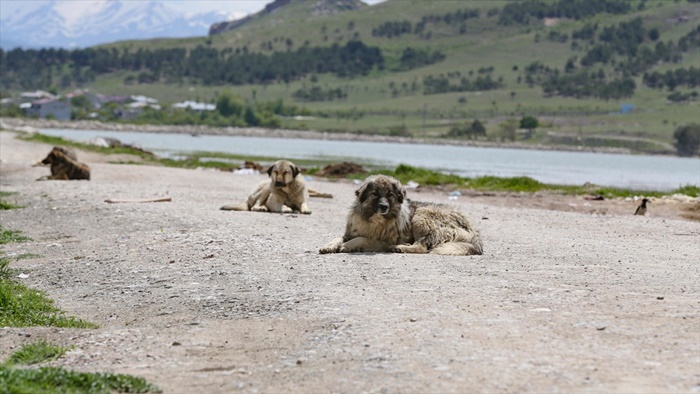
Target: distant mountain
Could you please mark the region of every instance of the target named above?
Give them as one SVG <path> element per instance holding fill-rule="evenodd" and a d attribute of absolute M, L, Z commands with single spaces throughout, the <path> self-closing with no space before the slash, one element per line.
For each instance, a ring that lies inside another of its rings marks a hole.
<path fill-rule="evenodd" d="M 161 38 L 175 38 L 199 36 L 206 36 L 212 24 L 228 18 L 227 13 L 213 12 L 187 16 L 181 14 L 159 1 L 147 1 L 105 0 L 86 3 L 86 8 L 78 15 L 64 7 L 67 1 L 53 1 L 26 13 L 20 13 L 4 16 L 0 19 L 0 46 L 5 49 L 21 46 L 25 48 L 50 47 L 72 48 L 89 46 L 123 40 Z"/>
<path fill-rule="evenodd" d="M 307 16 L 333 15 L 345 11 L 350 11 L 359 9 L 367 5 L 362 0 L 308 0 L 304 1 L 296 0 L 293 5 L 301 5 L 306 6 Z M 273 13 L 284 7 L 291 5 L 293 0 L 276 0 L 266 5 L 264 9 L 257 13 L 243 18 L 231 21 L 221 21 L 212 25 L 209 31 L 209 35 L 221 34 L 235 29 L 257 18 L 260 18 Z"/>

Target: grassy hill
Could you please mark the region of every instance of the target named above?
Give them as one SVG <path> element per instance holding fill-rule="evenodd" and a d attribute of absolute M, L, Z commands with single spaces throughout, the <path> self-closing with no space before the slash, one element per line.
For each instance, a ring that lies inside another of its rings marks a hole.
<path fill-rule="evenodd" d="M 185 99 L 213 100 L 224 91 L 229 91 L 250 102 L 282 99 L 310 111 L 312 115 L 302 119 L 284 118 L 281 126 L 333 131 L 346 130 L 361 133 L 393 134 L 432 138 L 445 135 L 455 123 L 466 123 L 478 119 L 486 125 L 486 139 L 499 139 L 502 135 L 504 121 L 529 115 L 537 117 L 541 123 L 534 134 L 522 143 L 533 143 L 625 147 L 644 152 L 667 152 L 672 150 L 673 132 L 677 126 L 696 121 L 700 103 L 697 97 L 679 102 L 669 101 L 669 88 L 655 89 L 644 86 L 643 73 L 631 75 L 615 67 L 625 60 L 624 56 L 614 54 L 612 62 L 584 67 L 580 60 L 600 41 L 598 37 L 603 30 L 641 18 L 646 33 L 654 29 L 658 37 L 655 41 L 645 37 L 639 48 L 654 48 L 660 42 L 676 42 L 699 27 L 700 3 L 693 0 L 672 1 L 664 0 L 629 1 L 630 11 L 621 14 L 601 13 L 580 19 L 531 17 L 528 24 L 502 24 L 504 8 L 514 1 L 450 1 L 390 0 L 373 6 L 326 16 L 311 15 L 310 9 L 316 1 L 292 1 L 272 13 L 257 16 L 235 30 L 209 37 L 120 42 L 103 47 L 124 50 L 201 47 L 270 55 L 276 52 L 294 51 L 302 47 L 327 47 L 335 43 L 343 45 L 350 40 L 361 40 L 365 45 L 379 47 L 385 60 L 383 69 L 376 68 L 366 75 L 344 78 L 331 73 L 311 74 L 286 83 L 205 86 L 193 80 L 173 83 L 124 84 L 124 80 L 135 72 L 120 71 L 98 76 L 90 87 L 96 91 L 112 94 L 145 94 L 169 103 Z M 604 72 L 608 80 L 625 77 L 633 79 L 637 89 L 630 97 L 603 99 L 591 96 L 578 98 L 544 94 L 541 84 L 527 84 L 525 69 L 535 61 L 565 76 L 564 68 L 568 60 L 573 60 L 576 72 Z M 502 83 L 499 89 L 425 94 L 425 77 L 450 77 L 454 83 L 463 77 L 472 80 L 487 76 Z M 432 64 L 403 71 L 399 69 L 405 48 L 443 53 L 445 59 Z M 700 51 L 696 45 L 685 52 L 677 63 L 659 61 L 645 70 L 662 72 L 700 65 Z M 413 32 L 422 19 L 475 10 L 480 14 L 460 23 L 428 22 L 418 35 Z M 320 91 L 340 90 L 345 96 L 331 101 L 301 101 L 293 95 L 300 90 L 307 91 L 315 87 Z M 372 34 L 388 22 L 410 23 L 412 32 L 391 37 Z M 598 27 L 592 39 L 572 39 L 574 33 L 591 24 Z M 677 86 L 674 91 L 688 95 L 698 90 L 697 86 Z M 625 115 L 620 112 L 621 104 L 632 104 L 635 108 Z"/>

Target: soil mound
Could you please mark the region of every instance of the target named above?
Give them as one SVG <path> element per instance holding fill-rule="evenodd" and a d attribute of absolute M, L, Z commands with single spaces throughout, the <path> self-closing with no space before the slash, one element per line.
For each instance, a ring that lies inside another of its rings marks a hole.
<path fill-rule="evenodd" d="M 367 173 L 361 165 L 355 163 L 349 162 L 343 162 L 341 163 L 329 164 L 319 171 L 316 175 L 320 176 L 331 177 L 342 177 L 350 174 L 363 173 Z"/>

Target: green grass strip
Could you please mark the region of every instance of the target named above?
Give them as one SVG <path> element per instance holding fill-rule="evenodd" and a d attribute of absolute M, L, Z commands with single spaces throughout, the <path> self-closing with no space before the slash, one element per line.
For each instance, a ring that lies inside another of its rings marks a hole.
<path fill-rule="evenodd" d="M 22 206 L 15 205 L 11 203 L 7 202 L 3 200 L 0 200 L 0 210 L 6 210 L 22 208 Z"/>
<path fill-rule="evenodd" d="M 17 274 L 17 271 L 13 269 L 9 268 L 9 266 L 10 260 L 6 257 L 0 257 L 0 281 L 11 280 L 11 278 Z"/>
<path fill-rule="evenodd" d="M 394 177 L 405 184 L 410 180 L 427 186 L 449 185 L 455 188 L 462 188 L 483 191 L 524 192 L 530 193 L 544 191 L 575 195 L 588 194 L 598 194 L 607 198 L 620 197 L 629 197 L 643 195 L 649 197 L 660 197 L 673 194 L 683 194 L 693 197 L 700 195 L 700 187 L 689 185 L 669 192 L 603 187 L 578 186 L 545 184 L 526 176 L 518 177 L 503 177 L 485 176 L 472 178 L 462 177 L 456 175 L 446 174 L 401 164 L 394 170 L 379 170 L 371 172 L 370 174 L 382 174 Z M 362 179 L 369 174 L 353 174 L 350 178 Z"/>
<path fill-rule="evenodd" d="M 17 255 L 14 258 L 14 260 L 20 261 L 18 260 L 32 259 L 41 257 L 41 255 L 40 254 L 32 253 L 24 253 Z"/>
<path fill-rule="evenodd" d="M 0 210 L 5 210 L 22 208 L 22 206 L 15 205 L 6 201 L 2 200 L 2 198 L 15 194 L 17 194 L 13 192 L 0 192 Z"/>
<path fill-rule="evenodd" d="M 128 154 L 137 156 L 142 158 L 146 164 L 158 164 L 169 167 L 182 168 L 217 168 L 230 170 L 234 168 L 239 168 L 236 162 L 251 161 L 275 162 L 276 158 L 240 155 L 217 152 L 190 152 L 181 154 L 186 159 L 178 160 L 164 158 L 160 158 L 154 155 L 150 155 L 139 150 L 125 147 L 112 148 L 99 146 L 68 140 L 61 137 L 49 136 L 37 133 L 31 134 L 20 134 L 18 138 L 26 141 L 43 143 L 56 146 L 57 145 L 71 147 L 86 151 L 90 151 L 103 154 Z M 327 160 L 294 160 L 297 165 L 323 165 L 331 163 Z M 124 164 L 145 164 L 132 161 Z M 221 160 L 210 160 L 212 159 L 223 159 Z"/>
<path fill-rule="evenodd" d="M 68 328 L 96 328 L 97 325 L 72 317 L 65 316 L 64 312 L 56 308 L 53 303 L 43 292 L 29 288 L 14 279 L 15 270 L 9 269 L 9 259 L 0 257 L 0 327 L 18 327 L 41 326 Z"/>
<path fill-rule="evenodd" d="M 6 229 L 0 225 L 0 244 L 6 244 L 12 242 L 24 242 L 30 240 L 30 238 L 25 236 L 21 235 L 21 231 L 14 230 L 10 230 Z"/>
<path fill-rule="evenodd" d="M 148 383 L 145 379 L 128 375 L 104 373 L 87 373 L 70 371 L 59 367 L 43 367 L 36 369 L 28 369 L 16 368 L 3 364 L 0 368 L 0 392 L 5 393 L 59 394 L 97 394 L 124 393 L 160 393 L 161 391 L 158 387 Z"/>
<path fill-rule="evenodd" d="M 40 340 L 40 341 L 30 344 L 25 345 L 19 350 L 15 352 L 6 360 L 5 364 L 10 365 L 29 365 L 56 360 L 72 348 L 54 345 L 45 340 Z"/>
<path fill-rule="evenodd" d="M 105 154 L 128 154 L 141 157 L 147 160 L 155 157 L 137 149 L 125 147 L 117 147 L 111 148 L 67 140 L 60 137 L 49 136 L 38 133 L 27 134 L 25 133 L 20 133 L 19 138 L 26 141 L 37 142 L 53 145 L 58 145 L 78 148 L 82 150 L 95 152 Z"/>

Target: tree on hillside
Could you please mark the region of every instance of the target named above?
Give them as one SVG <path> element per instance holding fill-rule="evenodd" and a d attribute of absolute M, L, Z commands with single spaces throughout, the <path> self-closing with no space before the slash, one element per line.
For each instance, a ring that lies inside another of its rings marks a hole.
<path fill-rule="evenodd" d="M 483 124 L 476 118 L 471 124 L 467 123 L 463 123 L 453 124 L 447 134 L 448 137 L 467 137 L 470 139 L 474 139 L 486 135 L 486 130 Z"/>
<path fill-rule="evenodd" d="M 520 124 L 520 128 L 529 130 L 528 131 L 528 138 L 532 137 L 533 131 L 533 130 L 537 128 L 539 125 L 538 119 L 532 116 L 524 116 L 520 121 L 519 126 Z"/>
<path fill-rule="evenodd" d="M 512 118 L 507 120 L 499 125 L 499 136 L 502 141 L 511 140 L 509 141 L 514 141 L 516 136 L 516 132 L 518 127 L 518 121 Z"/>
<path fill-rule="evenodd" d="M 472 123 L 470 127 L 472 135 L 477 136 L 485 136 L 486 134 L 486 129 L 484 125 L 477 119 L 475 119 Z"/>
<path fill-rule="evenodd" d="M 698 154 L 700 147 L 700 124 L 694 123 L 678 127 L 674 133 L 674 137 L 676 140 L 676 146 L 678 155 L 690 157 Z"/>
<path fill-rule="evenodd" d="M 244 104 L 241 98 L 233 95 L 228 92 L 224 92 L 218 97 L 216 104 L 216 111 L 220 114 L 225 117 L 229 117 L 233 116 L 237 117 L 241 117 L 244 110 Z"/>

